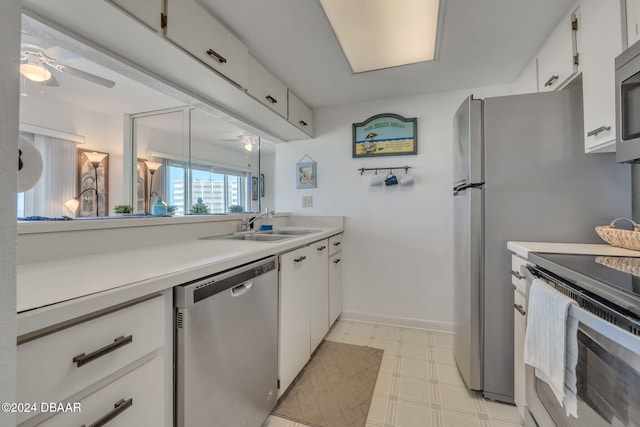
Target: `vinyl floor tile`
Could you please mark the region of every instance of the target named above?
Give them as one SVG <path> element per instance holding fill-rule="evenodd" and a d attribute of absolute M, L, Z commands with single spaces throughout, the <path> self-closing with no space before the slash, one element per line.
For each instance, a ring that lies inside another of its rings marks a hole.
<path fill-rule="evenodd" d="M 455 364 L 453 355 L 454 335 L 418 329 L 397 327 L 339 319 L 332 328 L 325 339 L 352 344 L 385 349 L 365 427 L 515 427 L 524 425 L 515 406 L 486 400 L 478 393 L 467 390 Z M 261 427 L 308 427 L 303 425 L 271 415 Z"/>

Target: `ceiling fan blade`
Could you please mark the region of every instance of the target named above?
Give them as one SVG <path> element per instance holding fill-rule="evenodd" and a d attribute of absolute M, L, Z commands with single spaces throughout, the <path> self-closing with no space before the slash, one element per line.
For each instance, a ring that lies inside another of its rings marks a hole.
<path fill-rule="evenodd" d="M 47 57 L 53 59 L 57 61 L 62 61 L 80 58 L 80 56 L 63 48 L 56 46 L 49 48 L 41 50 Z"/>
<path fill-rule="evenodd" d="M 115 82 L 71 67 L 58 63 L 55 67 L 57 70 L 67 74 L 72 75 L 108 88 L 112 88 L 115 84 Z"/>

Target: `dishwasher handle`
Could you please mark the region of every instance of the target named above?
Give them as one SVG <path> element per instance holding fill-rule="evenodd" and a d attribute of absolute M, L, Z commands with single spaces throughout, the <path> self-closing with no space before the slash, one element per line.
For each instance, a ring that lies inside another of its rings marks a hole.
<path fill-rule="evenodd" d="M 230 292 L 232 297 L 237 297 L 242 295 L 248 292 L 252 288 L 254 284 L 254 279 L 247 281 L 236 286 L 232 288 Z"/>

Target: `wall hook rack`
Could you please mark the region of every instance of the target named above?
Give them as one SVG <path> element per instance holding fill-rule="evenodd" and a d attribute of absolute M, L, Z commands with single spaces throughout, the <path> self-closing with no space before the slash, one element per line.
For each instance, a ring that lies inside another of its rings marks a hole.
<path fill-rule="evenodd" d="M 388 170 L 390 171 L 404 169 L 406 174 L 410 168 L 411 170 L 411 166 L 401 166 L 397 167 L 386 167 L 366 168 L 360 168 L 356 170 L 360 171 L 361 175 L 363 175 L 365 171 L 376 171 L 376 173 L 380 170 Z"/>

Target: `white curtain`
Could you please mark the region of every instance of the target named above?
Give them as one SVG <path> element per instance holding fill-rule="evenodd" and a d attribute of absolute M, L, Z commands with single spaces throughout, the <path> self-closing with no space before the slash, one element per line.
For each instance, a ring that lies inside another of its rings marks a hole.
<path fill-rule="evenodd" d="M 43 173 L 37 184 L 25 193 L 25 216 L 43 216 L 48 217 L 73 216 L 65 206 L 63 203 L 76 195 L 76 174 L 77 152 L 76 143 L 63 139 L 36 134 L 34 134 L 33 139 L 34 144 L 41 154 L 43 159 Z"/>

